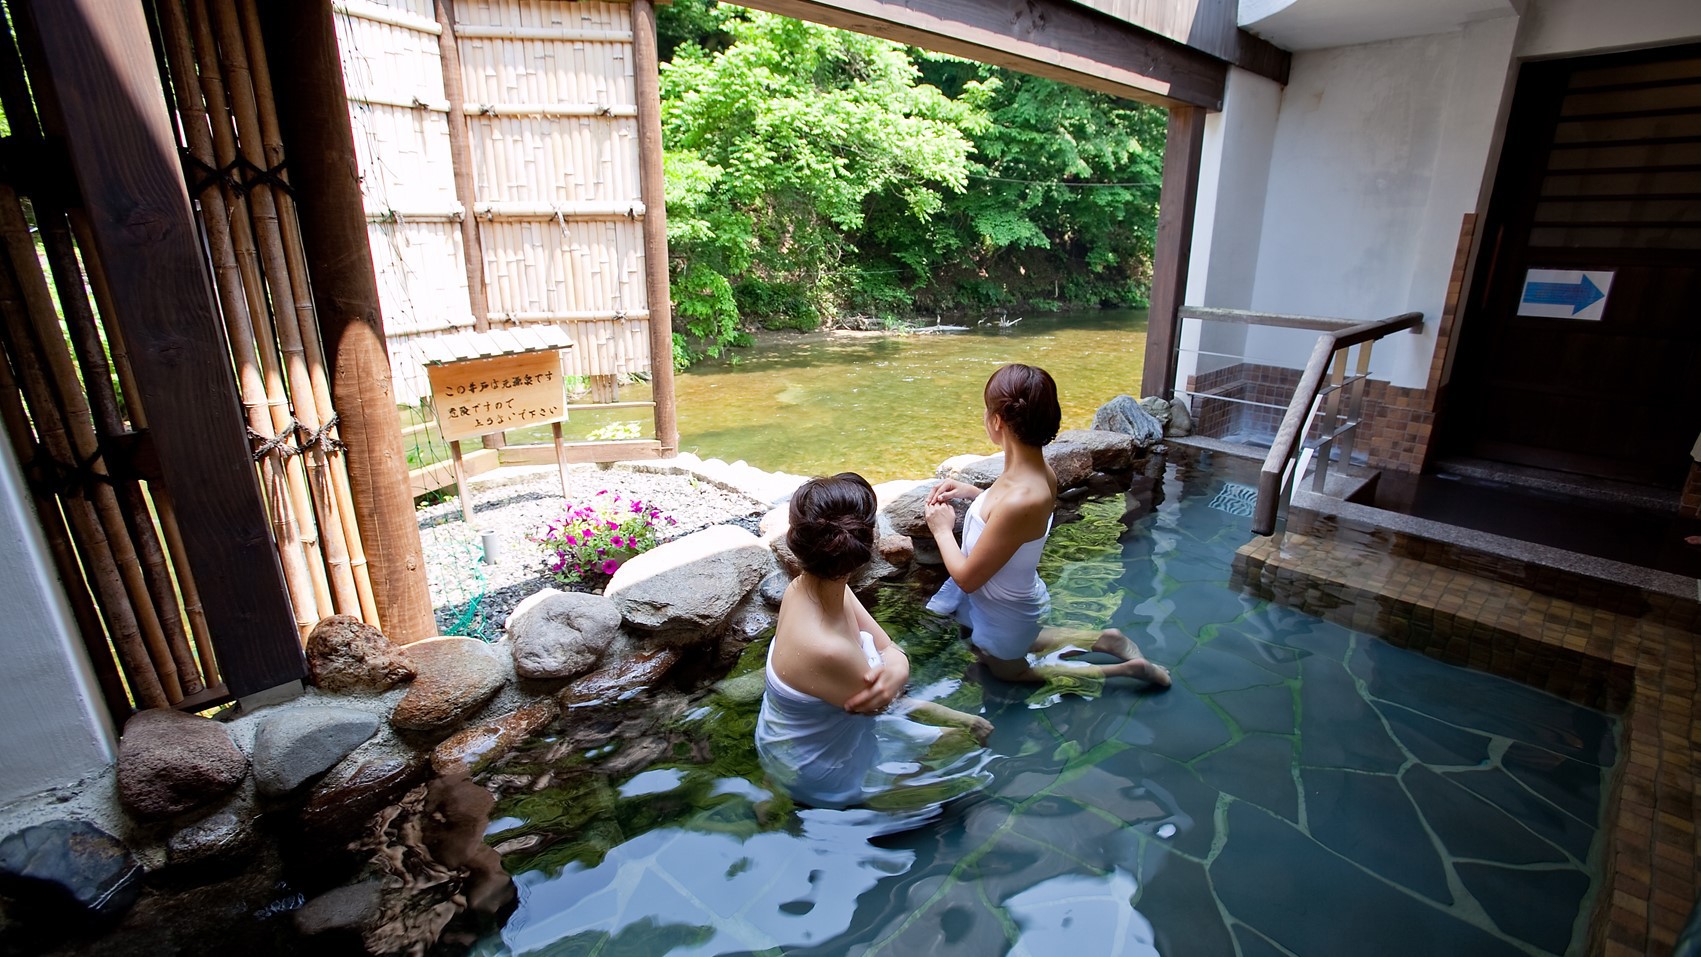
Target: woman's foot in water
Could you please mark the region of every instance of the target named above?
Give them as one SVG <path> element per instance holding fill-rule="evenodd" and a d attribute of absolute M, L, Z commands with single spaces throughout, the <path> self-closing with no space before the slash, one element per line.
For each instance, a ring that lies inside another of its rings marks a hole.
<path fill-rule="evenodd" d="M 1102 666 L 1102 674 L 1106 677 L 1129 677 L 1143 680 L 1159 688 L 1168 688 L 1172 682 L 1169 672 L 1162 666 L 1140 656 L 1114 664 Z"/>
<path fill-rule="evenodd" d="M 1157 687 L 1166 688 L 1171 685 L 1171 677 L 1166 669 L 1144 657 L 1135 643 L 1118 629 L 1105 629 L 1093 647 L 1094 651 L 1104 652 L 1122 658 L 1121 662 L 1103 667 L 1103 674 L 1107 677 L 1130 677 L 1146 681 Z"/>

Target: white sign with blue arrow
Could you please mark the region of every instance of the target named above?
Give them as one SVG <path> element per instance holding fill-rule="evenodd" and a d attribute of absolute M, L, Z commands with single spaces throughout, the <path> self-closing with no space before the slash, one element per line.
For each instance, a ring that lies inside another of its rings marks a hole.
<path fill-rule="evenodd" d="M 1561 318 L 1585 320 L 1600 320 L 1603 314 L 1614 273 L 1609 270 L 1585 271 L 1573 270 L 1529 269 L 1516 313 L 1521 316 Z"/>

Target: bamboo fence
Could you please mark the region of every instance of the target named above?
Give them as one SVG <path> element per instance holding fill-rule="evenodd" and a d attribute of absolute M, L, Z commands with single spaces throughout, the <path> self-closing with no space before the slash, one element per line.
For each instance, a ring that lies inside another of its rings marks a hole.
<path fill-rule="evenodd" d="M 652 361 L 646 284 L 630 4 L 533 0 L 455 0 L 450 23 L 456 42 L 475 196 L 470 211 L 457 197 L 447 117 L 450 106 L 440 58 L 446 33 L 431 0 L 334 0 L 350 105 L 398 398 L 420 401 L 431 391 L 423 371 L 423 341 L 489 323 L 496 327 L 544 323 L 562 328 L 575 342 L 565 373 L 590 380 L 593 397 L 613 402 L 619 380 L 649 373 Z M 461 221 L 476 220 L 488 313 L 478 317 L 470 308 Z"/>
<path fill-rule="evenodd" d="M 109 710 L 119 720 L 134 708 L 190 704 L 217 694 L 218 670 L 199 597 L 177 544 L 177 518 L 165 489 L 149 481 L 136 453 L 144 447 L 146 422 L 114 319 L 114 307 L 79 210 L 70 209 L 63 169 L 44 161 L 12 168 L 0 192 L 0 421 L 27 470 L 37 516 Z M 9 21 L 0 34 L 0 105 L 26 155 L 46 156 L 43 123 L 31 94 Z"/>
<path fill-rule="evenodd" d="M 213 276 L 272 527 L 299 630 L 303 635 L 325 614 L 349 614 L 380 626 L 358 529 L 329 390 L 329 379 L 313 305 L 254 0 L 156 0 L 157 25 L 176 110 L 189 188 L 198 204 Z"/>

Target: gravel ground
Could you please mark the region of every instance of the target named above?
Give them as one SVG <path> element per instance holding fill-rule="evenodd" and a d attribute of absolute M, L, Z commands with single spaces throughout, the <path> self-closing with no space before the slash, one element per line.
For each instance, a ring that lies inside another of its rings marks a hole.
<path fill-rule="evenodd" d="M 526 537 L 565 511 L 558 470 L 551 466 L 500 469 L 472 480 L 474 523 L 465 523 L 457 497 L 417 511 L 437 623 L 442 634 L 461 634 L 492 640 L 502 637 L 502 623 L 520 601 L 546 586 L 588 592 L 603 585 L 602 581 L 563 586 L 544 572 L 542 549 Z M 659 529 L 664 542 L 716 524 L 736 524 L 755 532 L 759 521 L 770 507 L 761 501 L 689 474 L 673 474 L 615 466 L 606 468 L 575 466 L 567 476 L 575 501 L 588 501 L 603 489 L 653 504 L 678 522 Z M 496 562 L 485 565 L 481 543 L 484 531 L 496 533 Z"/>

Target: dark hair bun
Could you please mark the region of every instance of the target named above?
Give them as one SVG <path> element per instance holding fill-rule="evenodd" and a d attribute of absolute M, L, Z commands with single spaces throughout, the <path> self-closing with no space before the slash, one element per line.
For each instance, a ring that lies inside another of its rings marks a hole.
<path fill-rule="evenodd" d="M 800 486 L 791 499 L 786 543 L 806 572 L 817 577 L 830 580 L 847 577 L 872 559 L 876 502 L 872 487 L 856 473 L 841 473 L 831 477 L 812 479 Z"/>
<path fill-rule="evenodd" d="M 1024 444 L 1041 447 L 1054 440 L 1061 424 L 1061 412 L 1055 381 L 1044 369 L 1023 364 L 1009 364 L 996 370 L 985 385 L 984 396 L 987 409 L 999 417 Z"/>

